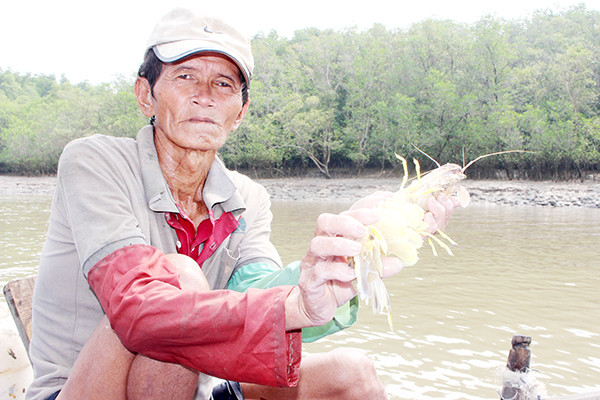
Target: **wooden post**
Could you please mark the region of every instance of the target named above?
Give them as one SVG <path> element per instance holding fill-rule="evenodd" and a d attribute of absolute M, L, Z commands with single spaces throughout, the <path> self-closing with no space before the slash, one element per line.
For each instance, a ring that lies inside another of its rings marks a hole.
<path fill-rule="evenodd" d="M 530 365 L 531 352 L 528 346 L 532 343 L 531 337 L 522 335 L 514 335 L 511 342 L 512 347 L 509 353 L 507 364 L 507 370 L 511 371 L 516 374 L 528 374 Z M 531 397 L 528 385 L 514 385 L 514 382 L 506 378 L 503 382 L 503 386 L 501 394 L 501 399 L 524 400 Z M 585 393 L 554 397 L 540 397 L 538 394 L 538 399 L 543 400 L 600 400 L 600 392 Z M 531 382 L 531 377 L 526 380 Z M 523 380 L 520 382 L 524 383 L 527 381 Z"/>
<path fill-rule="evenodd" d="M 7 302 L 9 308 L 13 317 L 16 326 L 28 355 L 29 355 L 29 345 L 32 332 L 31 326 L 32 312 L 32 302 L 33 292 L 36 276 L 31 276 L 26 278 L 12 280 L 5 285 L 3 289 Z"/>
<path fill-rule="evenodd" d="M 511 342 L 512 347 L 509 353 L 507 364 L 507 369 L 516 373 L 527 373 L 529 369 L 531 353 L 528 346 L 531 344 L 531 337 L 522 335 L 514 335 Z M 501 395 L 501 399 L 524 400 L 526 394 L 521 391 L 520 387 L 515 387 L 507 381 L 504 381 Z"/>
<path fill-rule="evenodd" d="M 515 372 L 525 372 L 529 369 L 530 363 L 531 352 L 528 347 L 531 343 L 532 340 L 531 337 L 522 335 L 514 335 L 511 342 L 512 348 L 509 353 L 507 364 L 507 368 Z"/>

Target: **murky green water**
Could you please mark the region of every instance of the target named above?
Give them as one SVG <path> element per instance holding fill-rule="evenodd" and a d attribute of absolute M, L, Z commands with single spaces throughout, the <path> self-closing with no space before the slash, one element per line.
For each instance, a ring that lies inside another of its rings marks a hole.
<path fill-rule="evenodd" d="M 600 389 L 600 209 L 556 209 L 536 208 L 472 207 L 456 211 L 447 233 L 460 244 L 454 248 L 454 258 L 444 253 L 435 258 L 427 247 L 421 250 L 421 261 L 386 282 L 392 301 L 395 331 L 390 333 L 385 316 L 373 315 L 368 307 L 361 308 L 358 323 L 352 328 L 304 347 L 309 354 L 338 347 L 362 348 L 373 358 L 391 399 L 498 399 L 498 372 L 505 365 L 512 335 L 516 333 L 533 336 L 531 367 L 537 370 L 537 379 L 545 384 L 547 393 L 553 396 Z M 45 234 L 51 198 L 44 196 L 0 196 L 0 283 L 34 273 Z M 322 212 L 339 212 L 348 204 L 287 202 L 275 202 L 273 206 L 275 216 L 273 239 L 286 263 L 301 258 L 312 235 L 317 215 Z"/>
<path fill-rule="evenodd" d="M 52 196 L 0 196 L 0 284 L 4 285 L 9 280 L 18 277 L 22 277 L 34 274 L 37 270 L 37 266 L 47 230 Z"/>

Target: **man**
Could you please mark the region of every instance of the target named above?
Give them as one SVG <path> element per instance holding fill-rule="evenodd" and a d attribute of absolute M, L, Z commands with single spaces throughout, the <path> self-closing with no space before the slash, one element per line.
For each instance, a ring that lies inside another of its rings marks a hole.
<path fill-rule="evenodd" d="M 151 37 L 134 91 L 142 111 L 153 123 L 139 131 L 136 140 L 99 135 L 69 143 L 61 157 L 47 240 L 42 253 L 33 306 L 33 334 L 30 351 L 35 377 L 27 393 L 27 399 L 174 399 L 209 398 L 213 386 L 206 374 L 229 380 L 213 390 L 212 398 L 316 399 L 386 398 L 372 365 L 364 356 L 339 352 L 301 359 L 302 328 L 321 327 L 315 335 L 330 333 L 354 321 L 347 302 L 355 297 L 348 258 L 358 254 L 366 225 L 376 222 L 377 214 L 364 206 L 372 206 L 376 197 L 366 199 L 344 214 L 319 216 L 315 235 L 301 263 L 283 270 L 278 254 L 269 240 L 271 215 L 266 190 L 248 178 L 226 169 L 216 154 L 231 131 L 238 129 L 248 109 L 247 93 L 254 67 L 249 41 L 232 28 L 218 20 L 203 17 L 178 8 L 159 21 Z M 454 204 L 448 200 L 433 204 L 432 229 L 445 224 Z M 400 271 L 401 261 L 388 258 L 387 271 Z"/>

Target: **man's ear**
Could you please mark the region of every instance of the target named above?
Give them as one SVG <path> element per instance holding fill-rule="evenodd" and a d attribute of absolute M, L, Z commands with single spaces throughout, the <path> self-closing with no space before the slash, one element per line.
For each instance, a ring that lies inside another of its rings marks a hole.
<path fill-rule="evenodd" d="M 232 128 L 233 131 L 237 130 L 241 123 L 248 110 L 250 99 L 248 99 L 245 104 L 244 104 L 233 125 Z"/>
<path fill-rule="evenodd" d="M 135 83 L 134 90 L 135 95 L 139 106 L 142 112 L 146 117 L 150 118 L 155 114 L 153 104 L 153 97 L 151 91 L 150 84 L 146 78 L 138 77 Z"/>

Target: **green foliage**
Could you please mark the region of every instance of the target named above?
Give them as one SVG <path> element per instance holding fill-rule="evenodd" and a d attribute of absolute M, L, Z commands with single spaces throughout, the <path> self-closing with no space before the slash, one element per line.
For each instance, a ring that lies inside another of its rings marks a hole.
<path fill-rule="evenodd" d="M 555 178 L 581 175 L 587 170 L 599 170 L 600 152 L 600 13 L 579 6 L 557 13 L 550 10 L 537 11 L 527 19 L 509 21 L 488 16 L 469 26 L 445 20 L 425 20 L 405 30 L 389 30 L 377 24 L 365 32 L 352 29 L 341 31 L 306 29 L 298 31 L 290 40 L 273 33 L 253 38 L 256 69 L 250 92 L 250 110 L 242 126 L 231 135 L 221 153 L 228 166 L 279 175 L 296 168 L 315 167 L 326 177 L 339 167 L 359 173 L 367 168 L 399 168 L 394 153 L 421 159 L 426 169 L 428 161 L 412 147 L 412 143 L 442 163 L 467 161 L 487 153 L 513 149 L 533 150 L 534 154 L 513 154 L 481 160 L 472 170 L 486 177 L 498 169 L 522 171 L 522 175 L 538 178 Z M 97 133 L 133 137 L 145 122 L 139 111 L 132 90 L 133 79 L 120 78 L 111 83 L 93 86 L 86 83 L 73 85 L 63 78 L 59 83 L 53 76 L 29 76 L 0 70 L 0 172 L 27 173 L 53 173 L 62 147 L 72 139 Z"/>
<path fill-rule="evenodd" d="M 131 82 L 121 79 L 109 85 L 92 86 L 88 84 L 72 85 L 64 78 L 59 84 L 53 76 L 41 76 L 19 75 L 8 71 L 0 72 L 0 172 L 24 174 L 50 174 L 55 172 L 58 160 L 64 146 L 73 139 L 100 133 L 118 136 L 133 136 L 144 123 L 144 119 L 137 107 Z"/>

